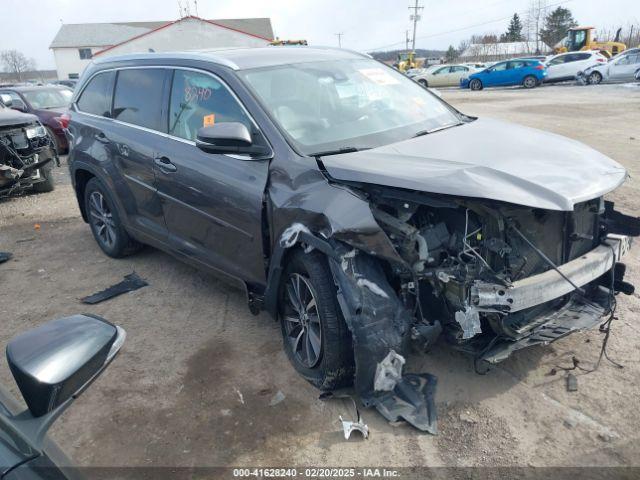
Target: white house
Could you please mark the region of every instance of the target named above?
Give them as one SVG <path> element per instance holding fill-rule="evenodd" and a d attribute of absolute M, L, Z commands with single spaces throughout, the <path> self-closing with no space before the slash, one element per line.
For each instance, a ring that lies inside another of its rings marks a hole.
<path fill-rule="evenodd" d="M 192 16 L 188 16 L 175 21 L 74 24 L 63 24 L 50 46 L 54 54 L 58 79 L 77 79 L 94 56 L 107 56 L 138 52 L 147 52 L 180 51 L 232 47 L 254 47 L 267 45 L 274 37 L 270 19 L 262 18 L 208 20 Z"/>

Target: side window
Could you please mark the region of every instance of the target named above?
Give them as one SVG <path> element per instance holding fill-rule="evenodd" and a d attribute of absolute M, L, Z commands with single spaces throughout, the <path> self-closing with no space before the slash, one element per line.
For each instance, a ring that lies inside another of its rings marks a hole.
<path fill-rule="evenodd" d="M 576 58 L 577 56 L 576 60 L 579 61 L 587 60 L 591 58 L 591 54 L 587 53 L 578 53 L 580 54 L 575 54 Z"/>
<path fill-rule="evenodd" d="M 92 114 L 106 117 L 110 117 L 111 103 L 111 96 L 113 83 L 113 79 L 116 74 L 112 71 L 97 74 L 92 78 L 82 92 L 76 103 L 79 111 Z"/>
<path fill-rule="evenodd" d="M 520 61 L 513 61 L 509 62 L 509 69 L 515 69 L 522 68 L 526 66 L 526 62 Z"/>
<path fill-rule="evenodd" d="M 503 71 L 507 69 L 507 63 L 505 62 L 503 63 L 501 63 L 494 66 L 491 71 Z"/>
<path fill-rule="evenodd" d="M 631 64 L 639 64 L 640 62 L 640 54 L 629 54 L 631 55 L 627 55 L 630 57 L 629 62 Z"/>
<path fill-rule="evenodd" d="M 117 75 L 113 106 L 113 115 L 114 119 L 155 130 L 165 131 L 161 124 L 161 119 L 164 83 L 167 70 L 163 69 L 125 69 L 119 71 Z"/>
<path fill-rule="evenodd" d="M 169 134 L 189 140 L 195 140 L 198 129 L 202 127 L 224 122 L 239 122 L 245 124 L 250 132 L 252 128 L 252 123 L 238 102 L 228 89 L 219 81 L 210 75 L 186 70 L 175 70 L 171 91 L 171 95 L 169 111 Z"/>

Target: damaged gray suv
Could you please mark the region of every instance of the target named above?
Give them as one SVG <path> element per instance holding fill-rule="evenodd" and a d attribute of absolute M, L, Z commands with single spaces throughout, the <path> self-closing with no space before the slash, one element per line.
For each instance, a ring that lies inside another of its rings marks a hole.
<path fill-rule="evenodd" d="M 69 165 L 80 209 L 103 252 L 119 258 L 148 243 L 204 270 L 221 275 L 245 289 L 251 312 L 267 311 L 281 323 L 285 351 L 298 372 L 321 390 L 330 390 L 353 383 L 365 405 L 376 407 L 388 420 L 403 418 L 422 430 L 435 431 L 432 393 L 436 382 L 430 374 L 402 374 L 403 359 L 412 343 L 427 349 L 442 334 L 451 345 L 472 355 L 478 365 L 490 365 L 527 346 L 549 343 L 570 333 L 597 325 L 612 309 L 614 292 L 634 290 L 623 278 L 625 266 L 619 262 L 630 246 L 630 239 L 609 228 L 603 196 L 624 182 L 627 171 L 609 158 L 573 140 L 521 126 L 467 116 L 400 73 L 360 54 L 327 48 L 273 47 L 192 53 L 144 54 L 93 60 L 74 93 L 67 132 L 71 146 Z"/>

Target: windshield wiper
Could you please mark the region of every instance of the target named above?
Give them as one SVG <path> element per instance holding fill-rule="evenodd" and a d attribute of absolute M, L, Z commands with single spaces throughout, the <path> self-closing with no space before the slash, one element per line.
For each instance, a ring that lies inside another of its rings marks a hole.
<path fill-rule="evenodd" d="M 466 122 L 461 122 L 457 123 L 443 126 L 428 130 L 423 130 L 419 131 L 415 134 L 414 134 L 412 138 L 414 138 L 422 136 L 429 134 L 446 129 L 462 125 Z"/>
<path fill-rule="evenodd" d="M 344 147 L 337 149 L 318 152 L 311 154 L 311 156 L 318 157 L 348 153 L 357 152 L 370 149 L 369 147 L 359 148 L 350 146 L 348 147 Z"/>

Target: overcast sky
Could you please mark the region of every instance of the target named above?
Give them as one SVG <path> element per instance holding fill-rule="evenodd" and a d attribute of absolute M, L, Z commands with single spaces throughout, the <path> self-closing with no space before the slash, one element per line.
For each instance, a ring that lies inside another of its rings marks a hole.
<path fill-rule="evenodd" d="M 270 17 L 276 35 L 282 38 L 303 38 L 316 45 L 337 45 L 336 33 L 343 32 L 342 47 L 366 51 L 380 48 L 391 49 L 403 47 L 405 31 L 410 28 L 408 5 L 412 0 L 198 0 L 198 12 L 200 17 L 212 19 L 225 18 Z M 0 30 L 0 50 L 17 49 L 35 60 L 39 69 L 55 68 L 52 52 L 48 48 L 61 23 L 86 23 L 95 22 L 175 20 L 178 16 L 177 0 L 1 0 L 3 24 Z M 446 49 L 450 43 L 455 45 L 472 34 L 490 32 L 500 33 L 506 29 L 508 18 L 515 12 L 525 13 L 531 0 L 419 0 L 425 7 L 422 21 L 418 23 L 417 48 Z M 561 4 L 571 9 L 578 23 L 610 28 L 631 24 L 640 24 L 640 0 L 546 0 L 549 5 Z"/>

